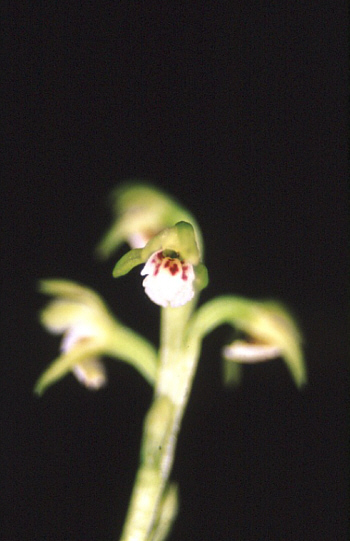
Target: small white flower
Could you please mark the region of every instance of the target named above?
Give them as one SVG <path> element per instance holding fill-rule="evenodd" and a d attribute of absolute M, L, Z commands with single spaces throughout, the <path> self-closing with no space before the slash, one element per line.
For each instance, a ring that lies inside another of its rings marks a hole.
<path fill-rule="evenodd" d="M 182 306 L 192 299 L 195 293 L 194 286 L 195 275 L 193 265 L 186 262 L 177 257 L 171 257 L 163 253 L 163 251 L 159 251 L 154 253 L 150 256 L 141 272 L 141 275 L 147 275 L 143 282 L 146 293 L 153 302 L 163 307 L 169 306 L 174 307 Z"/>

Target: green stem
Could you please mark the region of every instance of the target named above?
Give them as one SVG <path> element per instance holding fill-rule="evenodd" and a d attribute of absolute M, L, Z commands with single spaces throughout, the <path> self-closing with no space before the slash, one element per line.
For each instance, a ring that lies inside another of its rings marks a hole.
<path fill-rule="evenodd" d="M 182 307 L 162 309 L 161 320 L 160 359 L 155 385 L 154 399 L 145 420 L 140 463 L 122 536 L 120 541 L 151 541 L 155 535 L 158 517 L 162 514 L 161 507 L 173 463 L 177 438 L 183 415 L 188 399 L 197 362 L 197 357 L 187 350 L 185 344 L 186 328 L 195 306 L 195 299 Z"/>
<path fill-rule="evenodd" d="M 174 404 L 179 405 L 183 403 L 183 393 L 185 385 L 188 381 L 188 368 L 185 356 L 185 339 L 187 326 L 195 306 L 196 301 L 195 299 L 181 307 L 175 308 L 163 308 L 161 312 L 161 326 L 160 349 L 159 355 L 160 359 L 155 388 L 155 395 L 165 395 L 169 397 Z"/>

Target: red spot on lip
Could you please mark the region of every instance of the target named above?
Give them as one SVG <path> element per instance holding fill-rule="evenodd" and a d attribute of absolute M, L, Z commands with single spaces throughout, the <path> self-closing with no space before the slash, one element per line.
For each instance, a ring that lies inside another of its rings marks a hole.
<path fill-rule="evenodd" d="M 175 257 L 171 257 L 164 255 L 162 251 L 158 251 L 160 252 L 155 253 L 150 262 L 154 265 L 153 270 L 153 275 L 154 277 L 158 275 L 161 269 L 167 269 L 173 277 L 180 272 L 181 274 L 181 278 L 184 282 L 188 280 L 188 272 L 190 266 L 182 260 Z"/>
<path fill-rule="evenodd" d="M 187 281 L 188 277 L 187 273 L 188 269 L 188 265 L 184 265 L 182 268 L 182 280 Z"/>
<path fill-rule="evenodd" d="M 157 263 L 155 266 L 155 268 L 153 274 L 155 276 L 159 273 L 160 265 L 161 267 L 160 263 Z"/>
<path fill-rule="evenodd" d="M 179 267 L 177 263 L 173 263 L 170 267 L 169 269 L 171 274 L 174 276 L 178 271 L 179 269 Z"/>

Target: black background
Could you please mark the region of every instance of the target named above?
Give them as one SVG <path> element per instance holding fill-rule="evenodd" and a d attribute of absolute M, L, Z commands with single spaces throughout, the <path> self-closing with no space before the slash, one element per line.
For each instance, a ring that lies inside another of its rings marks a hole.
<path fill-rule="evenodd" d="M 36 378 L 57 353 L 58 339 L 46 334 L 37 321 L 38 310 L 46 301 L 35 291 L 38 278 L 61 277 L 79 281 L 98 290 L 121 319 L 157 342 L 158 310 L 144 296 L 138 271 L 116 282 L 110 275 L 116 258 L 102 265 L 93 258 L 93 248 L 109 225 L 108 192 L 125 178 L 146 178 L 172 193 L 193 211 L 202 227 L 211 282 L 202 300 L 227 292 L 258 298 L 276 298 L 290 305 L 303 331 L 310 384 L 298 393 L 281 361 L 246 368 L 240 389 L 225 391 L 220 382 L 220 348 L 231 336 L 228 328 L 220 328 L 207 338 L 180 438 L 173 476 L 180 484 L 181 509 L 170 540 L 342 540 L 346 538 L 347 438 L 346 408 L 348 368 L 346 309 L 347 221 L 345 106 L 346 86 L 344 7 L 341 2 L 252 2 L 186 4 L 161 2 L 52 2 L 17 8 L 15 3 L 3 3 L 3 30 L 7 62 L 5 165 L 3 201 L 2 311 L 1 358 L 3 391 L 1 460 L 4 481 L 2 535 L 3 540 L 97 541 L 118 539 L 136 470 L 142 422 L 151 400 L 151 391 L 136 372 L 122 364 L 107 361 L 110 379 L 107 389 L 89 394 L 70 375 L 38 399 L 31 393 Z"/>

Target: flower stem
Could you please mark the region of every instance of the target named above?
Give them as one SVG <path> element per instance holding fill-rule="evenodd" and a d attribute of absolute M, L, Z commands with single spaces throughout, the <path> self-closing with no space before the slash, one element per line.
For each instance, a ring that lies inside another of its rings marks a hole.
<path fill-rule="evenodd" d="M 153 401 L 145 420 L 141 452 L 140 463 L 122 536 L 120 541 L 150 541 L 155 538 L 160 539 L 158 532 L 162 527 L 161 520 L 163 503 L 166 499 L 168 481 L 173 463 L 177 438 L 183 415 L 187 402 L 196 366 L 197 356 L 187 350 L 185 340 L 187 325 L 195 306 L 195 299 L 182 307 L 172 308 L 163 308 L 161 316 L 160 360 L 156 377 Z M 176 501 L 170 514 L 173 520 L 176 513 Z M 169 517 L 169 509 L 166 516 Z"/>

